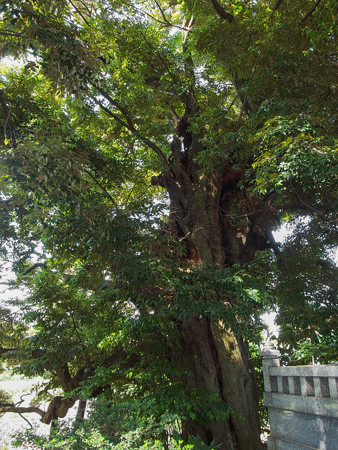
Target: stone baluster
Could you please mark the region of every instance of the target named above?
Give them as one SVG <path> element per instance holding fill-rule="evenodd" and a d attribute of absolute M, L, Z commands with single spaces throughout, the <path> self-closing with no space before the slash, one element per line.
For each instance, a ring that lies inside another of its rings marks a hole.
<path fill-rule="evenodd" d="M 336 379 L 335 377 L 329 377 L 328 380 L 330 397 L 333 398 L 337 398 L 338 396 L 337 384 Z"/>

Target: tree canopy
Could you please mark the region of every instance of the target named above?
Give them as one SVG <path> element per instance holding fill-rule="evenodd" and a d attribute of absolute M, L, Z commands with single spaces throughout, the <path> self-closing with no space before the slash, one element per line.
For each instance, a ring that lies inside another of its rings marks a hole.
<path fill-rule="evenodd" d="M 199 435 L 206 445 L 212 442 L 224 449 L 260 449 L 256 389 L 247 345 L 260 340 L 259 314 L 272 305 L 279 308 L 282 341 L 286 351 L 305 363 L 313 353 L 318 361 L 331 361 L 335 354 L 335 266 L 329 255 L 336 245 L 337 157 L 335 142 L 335 1 L 307 1 L 167 1 L 7 0 L 1 2 L 0 56 L 18 59 L 17 66 L 2 65 L 0 77 L 1 165 L 1 252 L 5 261 L 11 253 L 19 284 L 29 289 L 15 323 L 1 328 L 1 351 L 19 372 L 48 379 L 44 394 L 60 387 L 63 394 L 52 397 L 48 410 L 39 412 L 45 424 L 65 415 L 76 399 L 105 397 L 114 408 L 125 408 L 146 420 L 154 416 L 170 430 L 175 422 L 185 438 Z M 286 220 L 295 225 L 293 236 L 282 246 L 275 241 L 272 231 Z M 9 339 L 17 334 L 20 338 L 14 349 Z M 167 445 L 164 425 L 159 438 Z"/>

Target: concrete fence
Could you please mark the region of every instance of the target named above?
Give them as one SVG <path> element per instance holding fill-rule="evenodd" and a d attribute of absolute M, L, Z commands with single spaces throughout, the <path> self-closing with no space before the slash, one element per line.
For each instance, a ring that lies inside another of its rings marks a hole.
<path fill-rule="evenodd" d="M 271 434 L 268 438 L 268 450 L 302 450 L 306 449 L 327 450 L 338 450 L 338 365 L 288 366 L 280 368 L 280 352 L 274 348 L 273 342 L 266 342 L 261 353 L 263 360 L 264 390 L 264 404 L 268 407 L 270 428 Z"/>

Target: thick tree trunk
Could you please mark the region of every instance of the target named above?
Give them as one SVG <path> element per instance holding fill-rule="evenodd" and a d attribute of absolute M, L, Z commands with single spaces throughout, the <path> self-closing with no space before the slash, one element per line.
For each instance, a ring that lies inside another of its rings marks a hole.
<path fill-rule="evenodd" d="M 199 138 L 190 133 L 189 126 L 198 107 L 193 108 L 192 113 L 187 106 L 187 111 L 177 126 L 177 134 L 172 143 L 172 165 L 169 171 L 153 179 L 153 183 L 165 187 L 169 194 L 171 205 L 171 213 L 167 230 L 186 243 L 187 253 L 186 257 L 202 265 L 214 264 L 225 267 L 252 261 L 257 250 L 262 250 L 268 246 L 268 231 L 273 219 L 273 210 L 267 199 L 248 198 L 245 189 L 240 188 L 239 182 L 245 183 L 243 167 L 238 169 L 242 162 L 235 169 L 230 157 L 228 165 L 201 172 L 196 155 L 202 150 Z M 191 317 L 182 321 L 181 348 L 178 354 L 174 354 L 174 363 L 180 367 L 188 367 L 190 375 L 184 380 L 188 391 L 201 388 L 216 394 L 216 398 L 230 406 L 234 412 L 226 421 L 203 426 L 188 419 L 183 425 L 184 438 L 190 435 L 200 435 L 204 442 L 220 444 L 222 450 L 256 450 L 261 448 L 259 419 L 258 418 L 258 401 L 253 374 L 250 367 L 248 350 L 247 346 L 240 337 L 236 337 L 220 322 L 212 321 L 207 317 Z"/>
<path fill-rule="evenodd" d="M 253 375 L 250 366 L 247 346 L 240 337 L 235 337 L 233 333 L 225 328 L 221 322 L 214 322 L 206 317 L 191 317 L 182 323 L 182 350 L 179 363 L 183 366 L 187 364 L 191 374 L 185 381 L 188 390 L 204 388 L 216 394 L 219 399 L 229 405 L 234 411 L 226 421 L 212 424 L 207 428 L 190 421 L 185 422 L 183 430 L 184 436 L 192 435 L 200 435 L 204 442 L 220 444 L 222 450 L 256 450 L 261 448 L 259 419 L 258 414 L 258 402 Z M 173 220 L 179 233 L 187 243 L 188 258 L 195 260 L 199 264 L 215 264 L 221 266 L 230 266 L 235 263 L 244 263 L 253 259 L 256 251 L 265 247 L 267 242 L 266 237 L 255 227 L 251 216 L 245 227 L 236 227 L 230 215 L 232 201 L 241 194 L 237 188 L 238 178 L 237 173 L 220 173 L 191 189 L 168 188 L 172 202 Z M 183 205 L 189 205 L 188 209 Z"/>
<path fill-rule="evenodd" d="M 258 413 L 258 395 L 252 367 L 249 361 L 249 353 L 247 344 L 240 338 L 236 338 L 232 332 L 226 330 L 222 323 L 211 323 L 212 334 L 216 349 L 217 360 L 219 361 L 222 378 L 222 391 L 224 400 L 232 407 L 236 414 L 236 417 L 230 417 L 230 427 L 235 449 L 261 449 L 260 432 L 260 427 Z"/>
<path fill-rule="evenodd" d="M 216 444 L 220 444 L 222 450 L 255 450 L 261 448 L 260 431 L 257 407 L 257 396 L 251 371 L 249 366 L 247 348 L 241 340 L 237 340 L 233 334 L 225 329 L 221 323 L 214 323 L 205 318 L 190 318 L 184 322 L 182 328 L 182 347 L 176 358 L 176 363 L 189 369 L 189 374 L 184 381 L 188 391 L 202 388 L 214 393 L 222 401 L 231 406 L 235 414 L 230 415 L 227 421 L 212 424 L 207 428 L 191 421 L 185 421 L 183 428 L 183 437 L 186 438 L 190 435 L 200 435 L 203 441 L 208 444 L 212 441 Z"/>

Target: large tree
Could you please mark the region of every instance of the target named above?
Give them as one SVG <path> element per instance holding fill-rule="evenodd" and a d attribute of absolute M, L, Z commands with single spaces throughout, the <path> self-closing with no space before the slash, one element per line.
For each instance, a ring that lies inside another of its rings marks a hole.
<path fill-rule="evenodd" d="M 33 290 L 27 316 L 37 331 L 24 348 L 26 374 L 49 371 L 67 393 L 91 378 L 87 391 L 89 397 L 116 385 L 126 396 L 125 378 L 141 393 L 166 391 L 166 400 L 158 394 L 165 408 L 182 415 L 183 436 L 199 434 L 205 442 L 213 441 L 224 449 L 259 449 L 260 443 L 256 393 L 246 340 L 254 334 L 255 317 L 265 298 L 263 283 L 275 288 L 287 262 L 271 232 L 283 218 L 306 216 L 305 227 L 315 231 L 323 248 L 333 244 L 333 215 L 335 171 L 333 130 L 335 105 L 334 1 L 237 1 L 165 2 L 61 0 L 57 2 L 8 0 L 1 2 L 2 55 L 24 58 L 24 67 L 3 71 L 0 92 L 1 118 L 4 131 L 2 196 L 4 249 L 15 245 L 17 270 Z M 279 268 L 264 277 L 260 253 L 271 250 L 279 261 Z M 59 398 L 53 400 L 45 422 L 62 415 L 72 401 Z M 46 252 L 34 266 L 27 263 L 41 241 Z M 192 406 L 184 396 L 205 400 L 207 407 Z M 169 401 L 173 394 L 181 398 L 181 405 Z M 330 314 L 325 315 L 326 326 L 331 329 Z M 290 247 L 287 254 L 302 249 Z M 167 212 L 159 206 L 166 203 Z"/>

